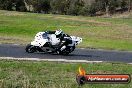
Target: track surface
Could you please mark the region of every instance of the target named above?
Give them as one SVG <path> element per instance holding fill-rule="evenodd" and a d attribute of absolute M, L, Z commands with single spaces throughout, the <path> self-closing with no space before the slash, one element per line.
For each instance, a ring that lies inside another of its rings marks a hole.
<path fill-rule="evenodd" d="M 43 53 L 26 53 L 25 50 L 25 46 L 16 45 L 4 44 L 0 44 L 0 57 L 7 57 L 22 58 L 32 58 L 47 59 L 59 59 L 74 60 L 81 60 L 96 61 L 103 61 L 118 62 L 132 63 L 132 52 L 122 51 L 113 51 L 105 50 L 85 49 L 75 49 L 75 51 L 69 55 L 68 56 L 54 55 L 47 54 Z"/>

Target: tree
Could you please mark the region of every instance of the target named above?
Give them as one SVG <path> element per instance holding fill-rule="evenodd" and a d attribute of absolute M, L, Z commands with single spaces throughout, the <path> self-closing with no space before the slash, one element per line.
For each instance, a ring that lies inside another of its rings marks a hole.
<path fill-rule="evenodd" d="M 68 10 L 70 7 L 71 0 L 52 0 L 51 3 L 52 13 L 54 13 L 65 14 L 66 15 Z"/>
<path fill-rule="evenodd" d="M 96 3 L 100 3 L 98 4 L 99 6 L 99 10 L 105 11 L 105 12 L 107 15 L 108 16 L 111 14 L 115 13 L 117 7 L 119 7 L 120 0 L 96 0 Z"/>
<path fill-rule="evenodd" d="M 27 11 L 32 12 L 33 10 L 32 0 L 24 0 L 25 6 L 27 10 Z"/>
<path fill-rule="evenodd" d="M 132 0 L 129 0 L 128 3 L 128 12 L 129 10 L 129 13 L 132 8 Z"/>
<path fill-rule="evenodd" d="M 49 12 L 51 8 L 50 4 L 50 0 L 42 0 L 41 5 L 42 10 L 41 8 L 41 10 L 45 12 L 43 13 L 49 13 Z"/>
<path fill-rule="evenodd" d="M 25 8 L 24 0 L 14 0 L 12 1 L 16 9 L 16 11 L 26 11 L 26 6 Z"/>
<path fill-rule="evenodd" d="M 33 9 L 34 12 L 40 13 L 44 12 L 42 13 L 49 13 L 49 12 L 51 8 L 50 4 L 50 0 L 25 0 L 26 4 L 28 4 L 27 7 L 30 11 L 30 9 Z M 32 5 L 32 8 L 31 7 Z"/>
<path fill-rule="evenodd" d="M 71 4 L 74 4 L 70 6 L 70 9 L 68 9 L 68 14 L 71 15 L 77 15 L 75 16 L 82 14 L 82 11 L 85 5 L 84 1 L 82 0 L 75 0 L 75 2 Z"/>
<path fill-rule="evenodd" d="M 8 1 L 7 1 L 4 3 L 6 11 L 7 10 L 12 10 L 12 8 L 13 4 L 11 0 L 10 0 Z"/>
<path fill-rule="evenodd" d="M 120 0 L 119 4 L 120 2 L 119 6 L 121 9 L 121 13 L 123 13 L 127 8 L 127 1 L 125 0 Z"/>
<path fill-rule="evenodd" d="M 12 6 L 13 6 L 12 0 L 0 0 L 0 9 L 8 10 L 12 10 Z"/>

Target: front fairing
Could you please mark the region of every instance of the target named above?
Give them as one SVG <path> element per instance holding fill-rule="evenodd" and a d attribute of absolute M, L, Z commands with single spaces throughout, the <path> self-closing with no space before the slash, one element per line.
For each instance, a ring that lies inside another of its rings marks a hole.
<path fill-rule="evenodd" d="M 77 45 L 81 43 L 82 42 L 82 38 L 81 37 L 71 36 L 72 40 L 76 43 L 74 44 Z"/>
<path fill-rule="evenodd" d="M 31 43 L 31 45 L 36 46 L 42 47 L 47 41 L 48 43 L 48 34 L 47 36 L 46 32 L 41 32 L 37 33 L 34 39 Z"/>

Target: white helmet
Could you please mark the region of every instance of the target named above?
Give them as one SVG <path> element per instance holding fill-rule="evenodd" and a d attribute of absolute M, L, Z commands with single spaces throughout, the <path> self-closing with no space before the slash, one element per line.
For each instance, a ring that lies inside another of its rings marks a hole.
<path fill-rule="evenodd" d="M 63 31 L 60 29 L 59 29 L 55 31 L 55 35 L 59 35 L 63 34 Z"/>

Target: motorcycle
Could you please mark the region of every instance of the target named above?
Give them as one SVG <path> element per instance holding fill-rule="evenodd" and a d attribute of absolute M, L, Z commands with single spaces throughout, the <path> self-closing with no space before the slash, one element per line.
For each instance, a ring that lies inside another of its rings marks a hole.
<path fill-rule="evenodd" d="M 69 36 L 64 37 L 64 40 L 60 41 L 60 39 L 56 37 L 55 32 L 53 31 L 47 32 L 47 31 L 45 32 L 38 32 L 35 37 L 33 41 L 29 44 L 27 45 L 25 50 L 27 50 L 25 51 L 29 53 L 40 52 L 44 52 L 52 54 L 56 53 L 57 54 L 63 55 L 67 55 L 74 51 L 77 45 L 82 42 L 82 38 L 74 36 L 70 36 L 67 34 L 65 34 Z M 64 45 L 59 49 L 58 51 L 58 47 L 61 45 Z"/>

